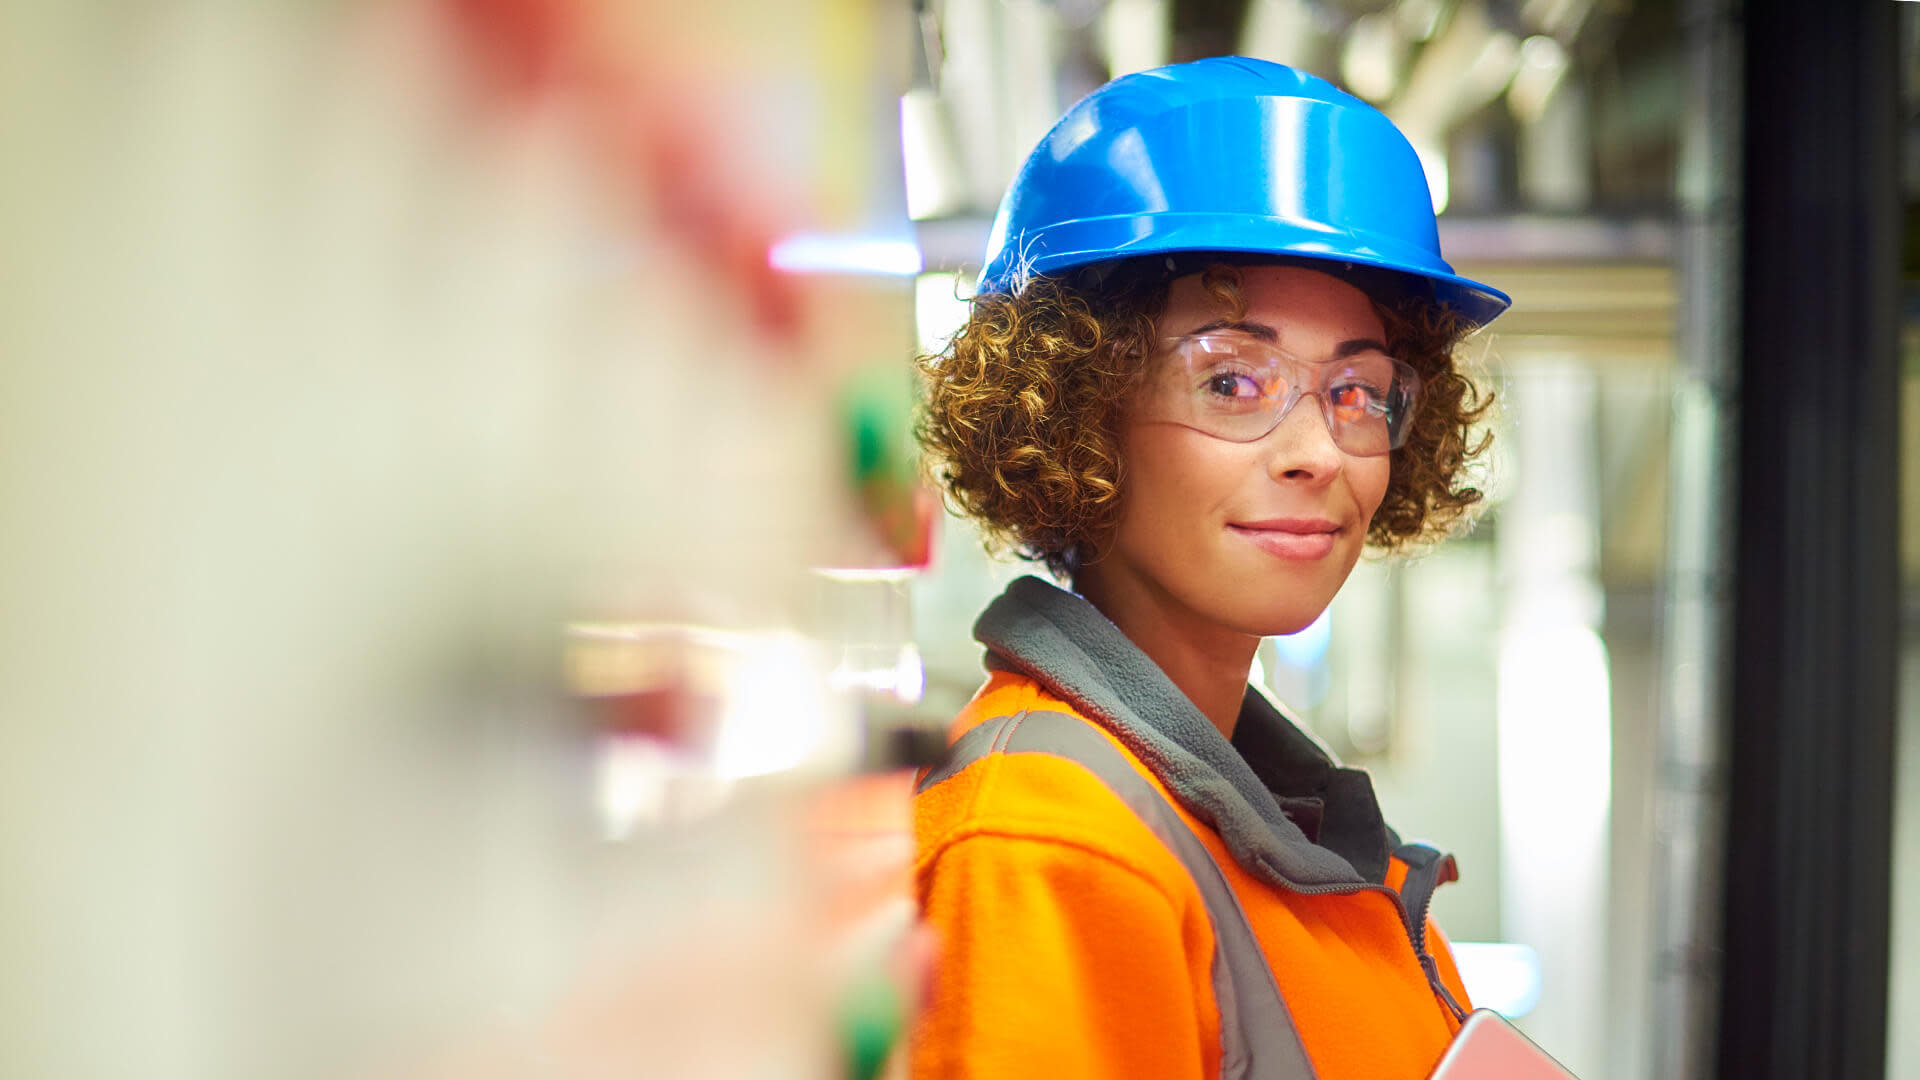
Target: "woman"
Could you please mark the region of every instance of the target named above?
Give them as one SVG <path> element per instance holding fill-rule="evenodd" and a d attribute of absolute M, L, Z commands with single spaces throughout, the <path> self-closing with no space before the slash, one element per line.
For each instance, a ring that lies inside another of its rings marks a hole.
<path fill-rule="evenodd" d="M 1260 638 L 1302 630 L 1326 608 L 1368 543 L 1387 551 L 1439 537 L 1480 497 L 1462 478 L 1481 401 L 1451 360 L 1455 343 L 1507 307 L 1505 295 L 1455 275 L 1440 258 L 1428 190 L 1412 148 L 1379 112 L 1312 76 L 1262 61 L 1222 57 L 1120 78 L 1075 106 L 1034 152 L 1002 204 L 968 323 L 943 354 L 922 359 L 929 389 L 921 436 L 950 499 L 996 543 L 1043 562 L 1072 592 L 1031 577 L 1016 580 L 976 623 L 990 678 L 956 723 L 950 758 L 922 779 L 916 801 L 918 895 L 943 947 L 931 1003 L 914 1033 L 918 1076 L 1421 1078 L 1429 1073 L 1469 1007 L 1446 945 L 1425 915 L 1432 888 L 1453 876 L 1452 860 L 1387 829 L 1365 773 L 1339 766 L 1246 681 Z"/>

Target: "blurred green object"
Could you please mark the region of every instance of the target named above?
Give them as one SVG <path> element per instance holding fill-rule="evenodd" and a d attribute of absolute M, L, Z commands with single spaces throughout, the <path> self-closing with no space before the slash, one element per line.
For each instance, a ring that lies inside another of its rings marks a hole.
<path fill-rule="evenodd" d="M 914 480 L 911 426 L 915 394 L 910 373 L 896 364 L 870 364 L 853 373 L 841 389 L 839 407 L 848 455 L 846 461 L 856 488 L 878 480 L 909 484 Z"/>
<path fill-rule="evenodd" d="M 906 1011 L 902 994 L 882 970 L 875 968 L 854 981 L 842 998 L 838 1018 L 841 1042 L 844 1049 L 849 1080 L 872 1080 L 879 1076 L 906 1023 Z"/>
<path fill-rule="evenodd" d="M 912 430 L 915 401 L 911 370 L 892 363 L 868 365 L 855 372 L 841 389 L 838 406 L 848 481 L 874 534 L 895 564 L 924 567 L 930 556 L 933 502 L 920 483 Z"/>

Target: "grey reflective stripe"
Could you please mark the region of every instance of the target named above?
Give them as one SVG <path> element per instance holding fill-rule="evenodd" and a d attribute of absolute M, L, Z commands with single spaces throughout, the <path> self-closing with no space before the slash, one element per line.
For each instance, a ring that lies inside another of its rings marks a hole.
<path fill-rule="evenodd" d="M 978 724 L 952 745 L 947 758 L 921 778 L 916 790 L 923 791 L 957 774 L 973 762 L 993 753 L 1045 753 L 1076 762 L 1089 770 L 1128 805 L 1182 863 L 1200 891 L 1214 932 L 1215 946 L 1211 975 L 1221 1023 L 1222 1062 L 1220 1075 L 1227 1080 L 1311 1080 L 1314 1074 L 1298 1033 L 1240 903 L 1211 854 L 1173 808 L 1105 738 L 1080 719 L 1056 712 L 1024 712 Z"/>

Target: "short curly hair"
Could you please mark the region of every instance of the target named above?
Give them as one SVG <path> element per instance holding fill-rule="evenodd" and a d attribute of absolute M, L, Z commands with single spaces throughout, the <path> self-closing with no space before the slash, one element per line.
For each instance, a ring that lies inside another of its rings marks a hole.
<path fill-rule="evenodd" d="M 1127 478 L 1119 439 L 1126 407 L 1157 344 L 1157 323 L 1167 304 L 1171 275 L 1159 261 L 1133 261 L 1064 275 L 1033 277 L 1019 293 L 974 297 L 967 322 L 942 351 L 917 357 L 926 395 L 915 428 L 931 476 L 959 512 L 977 521 L 990 550 L 1042 561 L 1060 579 L 1104 554 L 1118 521 Z M 1492 435 L 1477 430 L 1493 400 L 1455 363 L 1455 348 L 1474 328 L 1451 309 L 1425 301 L 1374 302 L 1392 353 L 1420 373 L 1423 388 L 1406 442 L 1392 453 L 1388 489 L 1368 528 L 1367 543 L 1379 551 L 1403 551 L 1439 540 L 1465 521 L 1483 493 L 1469 482 L 1468 465 L 1486 451 Z M 1204 269 L 1203 286 L 1237 317 L 1244 309 L 1239 271 L 1230 264 L 1212 263 Z"/>

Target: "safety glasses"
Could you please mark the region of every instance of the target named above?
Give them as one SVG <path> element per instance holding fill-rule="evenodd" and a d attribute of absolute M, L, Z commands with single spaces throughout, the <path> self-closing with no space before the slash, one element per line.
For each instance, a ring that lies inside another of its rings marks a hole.
<path fill-rule="evenodd" d="M 1404 444 L 1422 384 L 1412 367 L 1374 348 L 1321 361 L 1301 359 L 1256 336 L 1237 332 L 1211 332 L 1166 340 L 1166 351 L 1152 363 L 1138 403 L 1140 418 L 1178 423 L 1224 440 L 1244 443 L 1259 440 L 1275 429 L 1303 396 L 1317 396 L 1332 441 L 1345 453 L 1356 456 L 1381 456 Z"/>

